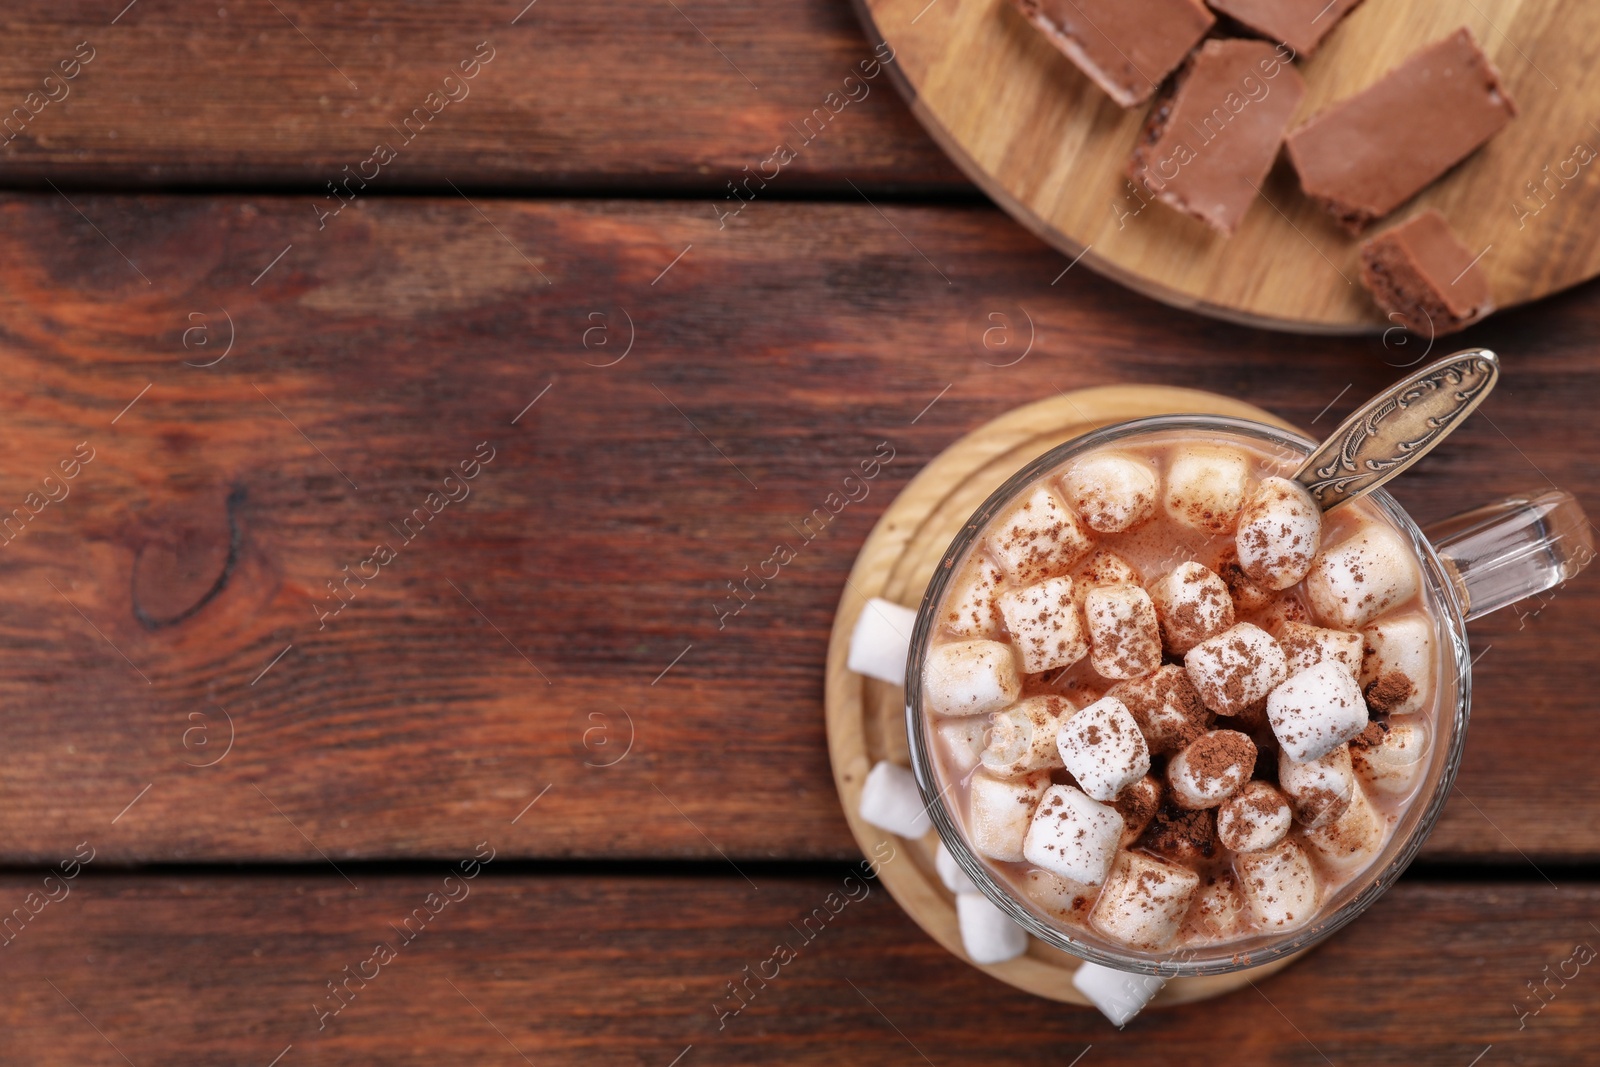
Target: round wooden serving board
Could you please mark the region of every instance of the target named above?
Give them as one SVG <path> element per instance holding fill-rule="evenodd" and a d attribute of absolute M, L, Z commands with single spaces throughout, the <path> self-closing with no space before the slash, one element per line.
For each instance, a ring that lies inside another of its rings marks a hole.
<path fill-rule="evenodd" d="M 1121 109 L 1003 0 L 855 0 L 870 37 L 889 42 L 896 55 L 889 69 L 932 135 L 989 197 L 1065 254 L 1157 300 L 1252 325 L 1325 333 L 1371 332 L 1390 326 L 1358 281 L 1358 242 L 1303 196 L 1283 154 L 1258 199 L 1231 240 L 1153 200 L 1143 208 L 1124 172 L 1149 108 Z M 1600 245 L 1592 222 L 1600 213 L 1600 161 L 1576 151 L 1600 152 L 1600 67 L 1591 54 L 1600 38 L 1600 4 L 1536 0 L 1366 0 L 1325 38 L 1315 55 L 1298 63 L 1309 89 L 1293 124 L 1370 84 L 1418 49 L 1466 25 L 1498 68 L 1521 113 L 1488 144 L 1370 232 L 1385 228 L 1429 206 L 1440 210 L 1465 245 L 1482 256 L 1497 305 L 1505 309 L 1561 290 L 1600 274 Z M 1529 185 L 1549 182 L 1538 199 Z"/>
<path fill-rule="evenodd" d="M 1052 447 L 1104 425 L 1164 413 L 1212 413 L 1246 418 L 1291 429 L 1282 419 L 1242 402 L 1195 390 L 1150 386 L 1110 386 L 1063 394 L 1013 410 L 958 440 L 924 468 L 890 505 L 866 539 L 848 579 L 835 618 L 827 657 L 825 703 L 831 764 L 847 821 L 864 855 L 879 858 L 892 845 L 894 857 L 880 866 L 878 878 L 900 905 L 930 936 L 959 958 L 964 958 L 952 895 L 940 883 L 933 865 L 938 836 L 934 830 L 915 842 L 895 837 L 859 819 L 860 788 L 869 769 L 881 759 L 909 767 L 902 689 L 847 670 L 850 636 L 866 601 L 874 596 L 916 609 L 937 564 L 962 524 L 993 490 L 1023 465 Z M 1083 1005 L 1089 1002 L 1070 984 L 1079 959 L 1030 940 L 1026 955 L 999 965 L 973 965 L 1021 990 L 1055 1000 Z M 1296 956 L 1245 972 L 1169 981 L 1153 1005 L 1173 1004 L 1222 995 L 1288 965 Z"/>

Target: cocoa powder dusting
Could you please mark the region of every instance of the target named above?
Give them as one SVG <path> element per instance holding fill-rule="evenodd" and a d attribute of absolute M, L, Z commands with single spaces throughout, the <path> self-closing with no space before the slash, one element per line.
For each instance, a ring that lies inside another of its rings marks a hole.
<path fill-rule="evenodd" d="M 1390 671 L 1377 678 L 1366 687 L 1364 695 L 1367 703 L 1373 714 L 1386 715 L 1409 698 L 1414 690 L 1414 685 L 1408 676 L 1398 671 Z"/>

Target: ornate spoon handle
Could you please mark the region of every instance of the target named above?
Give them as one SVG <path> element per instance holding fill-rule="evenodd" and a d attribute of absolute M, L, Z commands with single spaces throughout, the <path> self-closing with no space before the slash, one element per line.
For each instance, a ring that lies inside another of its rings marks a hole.
<path fill-rule="evenodd" d="M 1333 434 L 1316 449 L 1294 475 L 1325 511 L 1364 495 L 1399 474 L 1437 445 L 1489 394 L 1499 378 L 1498 356 L 1486 349 L 1468 349 L 1436 361 L 1367 402 L 1344 421 Z"/>

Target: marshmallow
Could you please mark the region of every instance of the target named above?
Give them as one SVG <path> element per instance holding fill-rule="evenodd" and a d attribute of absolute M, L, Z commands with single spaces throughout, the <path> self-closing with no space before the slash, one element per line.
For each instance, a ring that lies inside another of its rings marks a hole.
<path fill-rule="evenodd" d="M 1294 675 L 1273 690 L 1267 701 L 1267 714 L 1273 733 L 1285 755 L 1299 762 L 1317 759 L 1350 740 L 1363 730 L 1369 720 L 1367 707 L 1355 678 L 1341 661 L 1329 659 Z"/>
<path fill-rule="evenodd" d="M 911 770 L 881 760 L 872 767 L 865 779 L 860 796 L 859 815 L 865 821 L 878 828 L 908 839 L 920 839 L 931 827 L 931 821 Z"/>
<path fill-rule="evenodd" d="M 1103 882 L 1117 853 L 1117 846 L 1124 827 L 1122 817 L 1112 808 L 1094 800 L 1072 786 L 1052 785 L 1045 792 L 1027 829 L 1022 852 L 1027 861 L 1068 879 L 1092 886 Z"/>
<path fill-rule="evenodd" d="M 1177 932 L 1200 881 L 1199 876 L 1191 870 L 1146 855 L 1124 851 L 1120 853 L 1090 915 L 1091 926 L 1106 936 L 1135 948 L 1154 950 L 1166 945 Z"/>
<path fill-rule="evenodd" d="M 983 553 L 974 553 L 966 564 L 960 576 L 947 591 L 942 621 L 949 631 L 959 636 L 993 638 L 999 636 L 1002 629 L 1002 618 L 999 610 L 998 597 L 1004 584 L 1004 577 L 998 565 Z"/>
<path fill-rule="evenodd" d="M 1167 767 L 1167 778 L 1174 802 L 1183 808 L 1198 809 L 1215 807 L 1232 796 L 1249 780 L 1256 764 L 1257 748 L 1248 735 L 1232 730 L 1213 730 L 1204 734 L 1171 758 Z"/>
<path fill-rule="evenodd" d="M 1311 613 L 1299 598 L 1290 593 L 1271 597 L 1255 620 L 1262 628 L 1275 633 L 1287 622 L 1311 623 Z"/>
<path fill-rule="evenodd" d="M 1245 917 L 1243 896 L 1236 877 L 1231 870 L 1224 869 L 1209 876 L 1196 894 L 1189 918 L 1191 929 L 1198 939 L 1217 941 L 1232 939 L 1241 932 Z"/>
<path fill-rule="evenodd" d="M 1099 452 L 1076 461 L 1061 480 L 1066 499 L 1092 530 L 1109 533 L 1126 531 L 1146 520 L 1154 513 L 1158 481 L 1156 473 L 1148 462 L 1126 454 L 1114 452 Z"/>
<path fill-rule="evenodd" d="M 1166 753 L 1184 747 L 1208 727 L 1211 717 L 1184 669 L 1176 665 L 1165 665 L 1147 677 L 1120 682 L 1105 694 L 1119 699 L 1139 723 L 1152 753 Z"/>
<path fill-rule="evenodd" d="M 957 862 L 941 839 L 935 853 L 935 869 L 941 882 L 950 892 L 957 894 L 978 892 L 976 885 Z"/>
<path fill-rule="evenodd" d="M 1375 710 L 1387 715 L 1405 715 L 1423 710 L 1432 698 L 1435 665 L 1433 649 L 1433 626 L 1426 615 L 1416 612 L 1378 621 L 1363 630 L 1364 654 L 1361 670 L 1361 684 Z M 1382 692 L 1373 692 L 1374 684 L 1390 674 L 1398 675 L 1400 679 L 1391 679 Z M 1394 697 L 1404 683 L 1409 683 L 1411 689 L 1402 697 Z"/>
<path fill-rule="evenodd" d="M 1305 579 L 1305 590 L 1312 612 L 1321 620 L 1342 629 L 1354 630 L 1413 597 L 1420 586 L 1414 546 L 1393 528 L 1370 523 L 1345 540 L 1321 553 Z"/>
<path fill-rule="evenodd" d="M 879 598 L 870 598 L 863 609 L 851 634 L 847 664 L 849 670 L 896 685 L 904 685 L 909 645 L 916 619 L 916 611 Z"/>
<path fill-rule="evenodd" d="M 1354 676 L 1360 671 L 1363 651 L 1363 639 L 1360 634 L 1314 626 L 1301 622 L 1284 621 L 1272 632 L 1285 654 L 1291 676 L 1325 661 L 1336 661 Z"/>
<path fill-rule="evenodd" d="M 1271 848 L 1284 839 L 1292 823 L 1292 812 L 1287 799 L 1280 791 L 1264 781 L 1250 781 L 1235 795 L 1222 804 L 1217 813 L 1218 836 L 1223 845 L 1235 852 L 1254 852 Z"/>
<path fill-rule="evenodd" d="M 1027 933 L 985 896 L 974 892 L 964 892 L 956 896 L 958 922 L 964 950 L 972 962 L 982 965 L 998 964 L 1022 955 L 1027 949 Z"/>
<path fill-rule="evenodd" d="M 1122 790 L 1112 804 L 1124 820 L 1124 831 L 1118 844 L 1123 848 L 1128 848 L 1141 836 L 1152 820 L 1161 803 L 1163 788 L 1159 780 L 1148 774 Z"/>
<path fill-rule="evenodd" d="M 1410 721 L 1391 721 L 1379 744 L 1364 747 L 1353 743 L 1350 752 L 1355 768 L 1373 788 L 1385 793 L 1400 795 L 1410 792 L 1425 770 L 1429 741 L 1427 728 L 1421 723 Z"/>
<path fill-rule="evenodd" d="M 1179 523 L 1212 534 L 1221 534 L 1233 529 L 1249 487 L 1249 461 L 1243 453 L 1231 448 L 1208 446 L 1187 446 L 1175 452 L 1168 470 L 1164 504 L 1169 515 Z"/>
<path fill-rule="evenodd" d="M 1320 827 L 1307 830 L 1304 835 L 1307 846 L 1320 854 L 1325 865 L 1338 872 L 1348 871 L 1367 864 L 1383 844 L 1388 819 L 1378 813 L 1358 783 L 1353 790 L 1350 802 L 1337 818 Z"/>
<path fill-rule="evenodd" d="M 1055 737 L 1064 718 L 1071 716 L 1076 709 L 1065 697 L 1046 694 L 1025 699 L 993 715 L 989 732 L 989 742 L 980 757 L 985 769 L 998 776 L 1014 777 L 1031 772 L 1063 766 Z"/>
<path fill-rule="evenodd" d="M 927 655 L 923 684 L 924 701 L 933 715 L 963 716 L 984 714 L 1006 706 L 1016 700 L 1021 690 L 1021 681 L 1011 646 L 994 641 L 976 640 L 935 646 Z"/>
<path fill-rule="evenodd" d="M 963 777 L 980 763 L 981 755 L 987 744 L 989 721 L 986 717 L 973 716 L 940 720 L 936 729 L 950 760 L 950 765 L 957 777 Z"/>
<path fill-rule="evenodd" d="M 1352 758 L 1348 745 L 1341 745 L 1319 759 L 1302 762 L 1296 761 L 1281 752 L 1279 762 L 1279 786 L 1290 799 L 1295 819 L 1308 828 L 1316 828 L 1335 820 L 1349 804 L 1356 788 Z"/>
<path fill-rule="evenodd" d="M 1154 672 L 1161 664 L 1161 638 L 1156 612 L 1149 594 L 1137 585 L 1122 584 L 1092 588 L 1087 595 L 1084 604 L 1092 667 L 1103 677 L 1114 679 L 1139 678 Z"/>
<path fill-rule="evenodd" d="M 1220 715 L 1235 715 L 1252 703 L 1265 697 L 1287 677 L 1287 664 L 1283 652 L 1269 634 L 1250 623 L 1239 623 L 1195 646 L 1184 657 L 1185 669 L 1205 705 Z"/>
<path fill-rule="evenodd" d="M 1138 843 L 1138 847 L 1192 868 L 1206 864 L 1217 856 L 1218 851 L 1214 809 L 1187 809 L 1168 803 L 1161 806 Z"/>
<path fill-rule="evenodd" d="M 1322 526 L 1321 509 L 1304 487 L 1295 481 L 1276 476 L 1264 478 L 1240 511 L 1236 540 L 1238 558 L 1242 569 L 1252 582 L 1265 589 L 1280 590 L 1288 588 L 1304 578 L 1319 550 Z"/>
<path fill-rule="evenodd" d="M 1073 976 L 1073 985 L 1119 1029 L 1139 1013 L 1160 992 L 1167 980 L 1159 976 L 1130 973 L 1088 962 L 1082 962 Z"/>
<path fill-rule="evenodd" d="M 1314 869 L 1304 850 L 1291 839 L 1286 839 L 1273 848 L 1265 851 L 1240 853 L 1235 858 L 1235 865 L 1246 904 L 1256 924 L 1266 932 L 1288 931 L 1303 926 L 1314 917 L 1318 903 L 1318 884 Z"/>
<path fill-rule="evenodd" d="M 1159 619 L 1164 646 L 1170 652 L 1181 655 L 1201 641 L 1218 633 L 1234 624 L 1234 606 L 1230 592 L 1221 577 L 1199 563 L 1191 561 L 1182 563 L 1152 584 L 1149 591 Z"/>
<path fill-rule="evenodd" d="M 1000 779 L 981 770 L 973 773 L 969 787 L 969 841 L 976 852 L 991 859 L 1007 862 L 1020 862 L 1024 857 L 1024 838 L 1029 833 L 1031 818 L 1050 785 L 1048 772 L 1040 772 L 1017 779 Z"/>
<path fill-rule="evenodd" d="M 994 524 L 995 531 L 985 539 L 989 551 L 1011 579 L 1022 585 L 1065 573 L 1093 547 L 1092 539 L 1080 521 L 1053 490 L 1041 485 L 1035 488 Z"/>
<path fill-rule="evenodd" d="M 1096 550 L 1074 572 L 1074 595 L 1080 609 L 1089 590 L 1095 586 L 1125 584 L 1142 584 L 1142 579 L 1139 571 L 1125 558 L 1108 550 Z"/>
<path fill-rule="evenodd" d="M 998 599 L 999 609 L 1021 657 L 1024 672 L 1029 674 L 1074 664 L 1088 652 L 1089 645 L 1074 597 L 1074 582 L 1068 577 L 1058 577 L 1002 594 Z"/>
<path fill-rule="evenodd" d="M 1097 889 L 1038 868 L 1030 868 L 1021 881 L 1022 892 L 1042 910 L 1064 921 L 1086 922 L 1088 909 L 1097 895 Z"/>
<path fill-rule="evenodd" d="M 1236 614 L 1241 616 L 1258 612 L 1272 604 L 1275 598 L 1275 592 L 1261 588 L 1248 578 L 1239 563 L 1236 551 L 1231 548 L 1217 563 L 1216 572 L 1223 580 L 1233 600 Z"/>
<path fill-rule="evenodd" d="M 1065 766 L 1088 796 L 1101 801 L 1111 801 L 1126 787 L 1144 776 L 1150 769 L 1149 750 L 1137 723 L 1121 701 L 1108 696 L 1071 715 L 1057 731 L 1056 740 L 1060 756 Z"/>

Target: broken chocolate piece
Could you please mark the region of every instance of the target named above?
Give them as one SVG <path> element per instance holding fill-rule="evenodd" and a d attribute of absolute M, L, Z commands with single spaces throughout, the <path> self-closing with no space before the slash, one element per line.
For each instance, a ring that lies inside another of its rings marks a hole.
<path fill-rule="evenodd" d="M 1135 148 L 1129 174 L 1162 201 L 1181 212 L 1200 219 L 1227 236 L 1232 234 L 1255 199 L 1276 157 L 1285 131 L 1306 90 L 1301 76 L 1289 63 L 1286 49 L 1255 40 L 1215 39 L 1207 41 L 1190 59 L 1176 81 L 1153 108 L 1145 133 Z"/>
<path fill-rule="evenodd" d="M 1026 18 L 1122 107 L 1133 107 L 1149 99 L 1166 76 L 1175 70 L 1216 21 L 1200 0 L 1013 0 Z"/>
<path fill-rule="evenodd" d="M 1327 108 L 1288 135 L 1286 147 L 1305 191 L 1354 232 L 1397 208 L 1474 151 L 1506 125 L 1516 113 L 1515 104 L 1502 88 L 1499 76 L 1468 29 L 1463 29 L 1421 50 L 1366 89 Z"/>
<path fill-rule="evenodd" d="M 1487 277 L 1474 253 L 1458 241 L 1441 214 L 1431 209 L 1364 242 L 1361 247 L 1362 281 L 1380 307 L 1414 333 L 1437 336 L 1460 330 L 1487 315 L 1494 307 Z"/>
<path fill-rule="evenodd" d="M 1309 57 L 1327 34 L 1338 22 L 1360 4 L 1360 0 L 1219 0 L 1206 0 L 1213 10 L 1234 20 L 1249 30 L 1273 41 L 1286 43 L 1296 53 Z"/>

